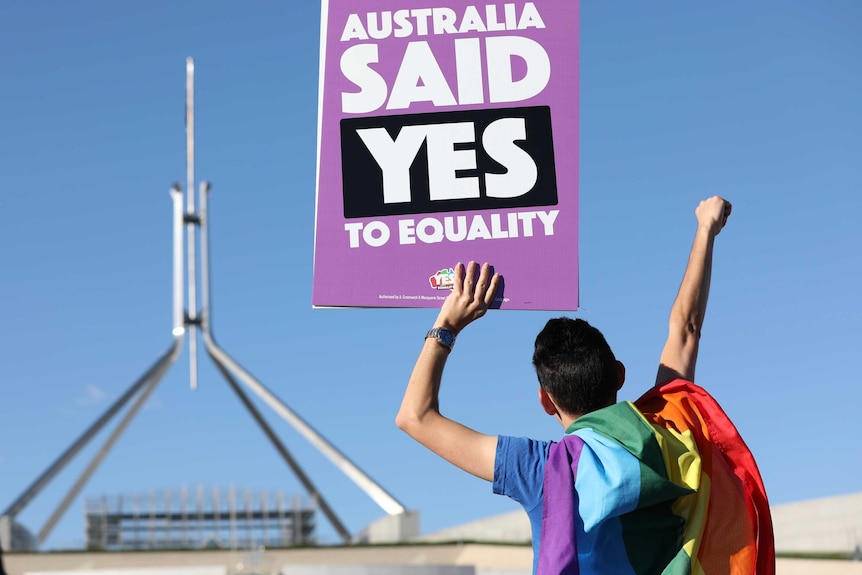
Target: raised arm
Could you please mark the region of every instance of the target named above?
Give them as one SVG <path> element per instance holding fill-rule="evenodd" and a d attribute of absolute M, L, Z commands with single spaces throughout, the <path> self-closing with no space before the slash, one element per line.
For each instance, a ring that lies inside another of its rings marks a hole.
<path fill-rule="evenodd" d="M 441 415 L 438 398 L 444 366 L 451 349 L 435 337 L 427 337 L 413 370 L 395 424 L 418 442 L 456 466 L 480 478 L 493 481 L 497 437 L 481 434 Z M 465 268 L 460 262 L 455 269 L 455 284 L 452 292 L 445 301 L 433 327 L 442 328 L 456 335 L 471 322 L 484 315 L 494 298 L 500 279 L 499 274 L 493 274 L 487 263 L 479 267 L 474 261 Z"/>
<path fill-rule="evenodd" d="M 655 384 L 678 378 L 693 381 L 694 377 L 699 344 L 709 293 L 712 265 L 714 240 L 724 226 L 731 212 L 731 204 L 722 198 L 715 196 L 701 202 L 696 210 L 698 226 L 683 279 L 670 313 L 668 338 L 663 350 Z"/>

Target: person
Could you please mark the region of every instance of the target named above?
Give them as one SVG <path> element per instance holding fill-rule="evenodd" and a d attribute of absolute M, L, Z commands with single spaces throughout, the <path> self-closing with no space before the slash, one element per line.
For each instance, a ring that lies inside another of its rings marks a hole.
<path fill-rule="evenodd" d="M 440 414 L 438 398 L 444 367 L 458 334 L 469 324 L 484 315 L 493 302 L 502 278 L 487 264 L 456 265 L 453 291 L 445 300 L 414 366 L 396 420 L 397 426 L 427 448 L 463 470 L 493 483 L 493 492 L 511 497 L 523 505 L 530 519 L 534 554 L 533 571 L 538 574 L 719 573 L 774 575 L 775 565 L 771 520 L 763 484 L 751 453 L 715 400 L 693 382 L 711 278 L 714 242 L 730 216 L 732 204 L 717 196 L 703 200 L 696 209 L 697 228 L 684 276 L 670 313 L 668 338 L 662 351 L 655 386 L 636 402 L 617 402 L 617 393 L 625 381 L 625 367 L 616 359 L 601 332 L 582 319 L 560 318 L 550 320 L 536 338 L 533 361 L 539 382 L 538 398 L 543 410 L 562 425 L 566 434 L 557 442 L 482 434 Z"/>

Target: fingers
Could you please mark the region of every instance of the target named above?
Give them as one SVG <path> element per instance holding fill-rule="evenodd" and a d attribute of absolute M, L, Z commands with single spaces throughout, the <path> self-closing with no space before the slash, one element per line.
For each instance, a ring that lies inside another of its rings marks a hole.
<path fill-rule="evenodd" d="M 486 309 L 493 303 L 500 280 L 500 275 L 493 272 L 493 267 L 487 263 L 483 263 L 476 288 L 475 299 L 480 301 Z"/>
<path fill-rule="evenodd" d="M 718 225 L 716 233 L 720 232 L 726 224 L 732 210 L 732 204 L 720 196 L 716 196 L 709 199 L 713 202 L 714 208 L 714 220 Z"/>
<path fill-rule="evenodd" d="M 464 292 L 471 300 L 475 292 L 476 282 L 476 271 L 478 264 L 474 261 L 470 261 L 467 266 L 466 274 L 464 280 Z"/>
<path fill-rule="evenodd" d="M 486 307 L 490 307 L 494 302 L 501 278 L 500 274 L 494 273 L 491 279 L 489 288 L 485 294 L 484 301 Z"/>
<path fill-rule="evenodd" d="M 493 302 L 500 280 L 500 275 L 493 272 L 493 267 L 486 262 L 481 265 L 474 261 L 470 261 L 466 266 L 459 262 L 455 267 L 455 280 L 453 292 L 467 301 L 478 302 L 487 306 Z"/>
<path fill-rule="evenodd" d="M 465 265 L 459 262 L 454 269 L 455 279 L 452 292 L 445 300 L 442 307 L 436 324 L 451 329 L 457 334 L 468 324 L 484 315 L 493 302 L 502 277 L 493 272 L 493 267 L 486 263 L 480 265 L 472 261 Z"/>
<path fill-rule="evenodd" d="M 724 211 L 722 223 L 722 227 L 725 225 L 732 212 L 732 205 L 729 201 L 725 201 Z"/>
<path fill-rule="evenodd" d="M 484 263 L 481 267 L 479 276 L 476 287 L 476 295 L 479 299 L 483 299 L 486 291 L 487 291 L 489 283 L 490 267 L 489 263 Z"/>
<path fill-rule="evenodd" d="M 453 285 L 453 293 L 460 295 L 462 291 L 463 287 L 465 271 L 463 263 L 458 262 L 455 267 L 455 279 Z"/>

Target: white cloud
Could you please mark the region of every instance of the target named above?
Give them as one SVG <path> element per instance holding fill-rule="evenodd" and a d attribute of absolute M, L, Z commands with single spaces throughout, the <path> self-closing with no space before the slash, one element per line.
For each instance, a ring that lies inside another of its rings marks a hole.
<path fill-rule="evenodd" d="M 74 405 L 83 407 L 88 406 L 96 405 L 105 401 L 107 397 L 107 393 L 96 385 L 88 384 L 85 389 L 84 395 L 74 400 Z"/>

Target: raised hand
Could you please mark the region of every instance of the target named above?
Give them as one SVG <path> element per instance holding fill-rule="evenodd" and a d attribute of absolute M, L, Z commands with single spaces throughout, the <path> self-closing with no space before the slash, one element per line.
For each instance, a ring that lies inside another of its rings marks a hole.
<path fill-rule="evenodd" d="M 458 333 L 471 322 L 483 316 L 494 300 L 500 282 L 501 276 L 493 272 L 493 268 L 487 262 L 480 266 L 475 262 L 471 261 L 466 267 L 460 262 L 455 266 L 455 280 L 452 292 L 445 300 L 434 327 L 444 327 Z"/>
<path fill-rule="evenodd" d="M 713 236 L 718 235 L 726 223 L 731 213 L 732 209 L 731 203 L 718 196 L 715 196 L 701 201 L 695 212 L 698 221 L 698 225 L 709 231 Z"/>

